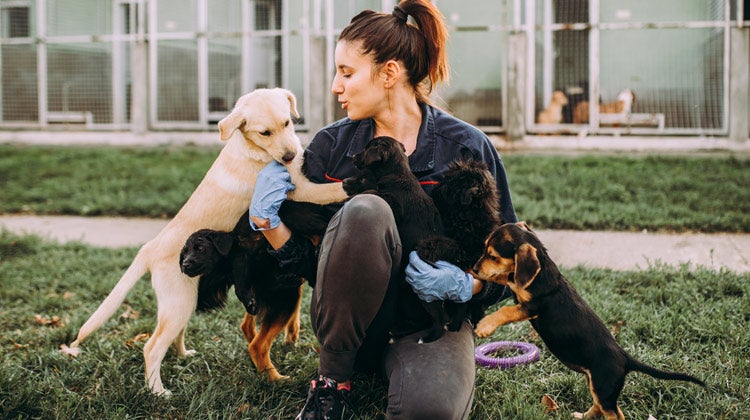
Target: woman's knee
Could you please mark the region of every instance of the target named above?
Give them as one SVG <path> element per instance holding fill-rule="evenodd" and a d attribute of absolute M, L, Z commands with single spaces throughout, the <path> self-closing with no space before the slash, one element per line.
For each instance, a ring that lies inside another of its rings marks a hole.
<path fill-rule="evenodd" d="M 385 200 L 378 196 L 373 194 L 361 194 L 353 197 L 346 203 L 342 209 L 341 219 L 340 223 L 348 225 L 352 224 L 368 226 L 386 227 L 390 224 L 396 224 L 392 212 L 389 206 Z"/>

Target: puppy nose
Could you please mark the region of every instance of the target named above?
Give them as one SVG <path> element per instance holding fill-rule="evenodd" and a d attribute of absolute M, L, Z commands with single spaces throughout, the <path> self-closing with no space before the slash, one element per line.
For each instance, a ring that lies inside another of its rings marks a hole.
<path fill-rule="evenodd" d="M 295 158 L 296 154 L 296 153 L 292 151 L 288 151 L 282 156 L 282 160 L 287 163 L 291 161 Z"/>

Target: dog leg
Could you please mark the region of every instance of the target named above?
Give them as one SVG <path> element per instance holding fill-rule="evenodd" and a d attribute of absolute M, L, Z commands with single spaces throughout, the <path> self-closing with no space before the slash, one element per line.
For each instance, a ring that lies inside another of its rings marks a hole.
<path fill-rule="evenodd" d="M 161 363 L 172 340 L 165 336 L 163 330 L 163 322 L 159 321 L 153 334 L 146 343 L 143 350 L 145 364 L 146 380 L 149 387 L 154 394 L 162 396 L 170 396 L 172 392 L 164 388 L 160 373 Z"/>
<path fill-rule="evenodd" d="M 260 330 L 258 334 L 248 346 L 250 356 L 258 371 L 267 375 L 269 381 L 275 381 L 290 378 L 280 374 L 273 364 L 270 358 L 270 350 L 275 338 L 284 328 L 287 323 L 285 319 L 276 319 L 270 322 L 267 319 L 262 322 Z"/>
<path fill-rule="evenodd" d="M 175 262 L 174 264 L 164 265 L 153 271 L 152 276 L 160 276 L 151 280 L 157 299 L 158 305 L 157 324 L 153 334 L 145 345 L 143 350 L 147 383 L 154 394 L 168 396 L 172 393 L 164 388 L 160 373 L 161 364 L 170 346 L 174 343 L 178 346 L 178 351 L 182 351 L 186 354 L 192 353 L 184 347 L 184 331 L 197 303 L 197 280 L 188 277 L 179 272 L 179 265 Z M 193 304 L 185 304 L 189 301 Z M 181 340 L 181 344 L 175 343 Z"/>
<path fill-rule="evenodd" d="M 298 341 L 299 337 L 300 325 L 300 308 L 301 300 L 302 296 L 303 286 L 300 286 L 300 291 L 294 311 L 286 325 L 284 345 L 295 345 Z"/>
<path fill-rule="evenodd" d="M 617 405 L 617 400 L 624 385 L 624 378 L 613 377 L 609 371 L 604 374 L 599 374 L 595 379 L 595 374 L 590 370 L 585 369 L 581 371 L 584 373 L 590 393 L 593 399 L 593 405 L 584 413 L 574 412 L 573 417 L 579 419 L 585 419 L 603 416 L 608 420 L 624 420 L 625 418 L 622 412 Z"/>
<path fill-rule="evenodd" d="M 287 198 L 294 201 L 298 201 L 309 202 L 319 204 L 327 204 L 344 201 L 348 199 L 348 194 L 344 191 L 342 182 L 321 184 L 317 184 L 309 180 L 302 172 L 302 158 L 295 158 L 287 167 L 292 183 L 296 186 L 295 190 L 287 192 Z M 302 156 L 301 150 L 298 156 Z"/>
<path fill-rule="evenodd" d="M 185 345 L 185 334 L 186 330 L 184 327 L 180 332 L 177 338 L 173 344 L 175 351 L 181 356 L 191 356 L 197 353 L 195 350 L 188 350 Z"/>
<path fill-rule="evenodd" d="M 590 391 L 594 399 L 594 403 L 598 410 L 598 415 L 602 415 L 608 420 L 624 420 L 624 416 L 617 405 L 617 401 L 624 385 L 624 373 L 618 374 L 609 369 L 599 370 L 593 368 L 588 373 Z"/>
<path fill-rule="evenodd" d="M 524 321 L 532 318 L 522 309 L 520 305 L 515 305 L 513 306 L 506 306 L 485 317 L 480 321 L 475 329 L 475 332 L 478 337 L 486 337 L 493 333 L 496 328 L 507 323 Z"/>
<path fill-rule="evenodd" d="M 432 320 L 432 324 L 426 336 L 420 338 L 417 342 L 425 344 L 433 342 L 441 338 L 445 334 L 446 314 L 443 306 L 443 302 L 441 301 L 426 302 L 422 301 L 422 305 Z"/>
<path fill-rule="evenodd" d="M 240 328 L 244 335 L 248 344 L 248 350 L 250 350 L 249 345 L 253 340 L 256 334 L 255 325 L 255 316 L 250 314 L 246 312 L 242 322 Z"/>

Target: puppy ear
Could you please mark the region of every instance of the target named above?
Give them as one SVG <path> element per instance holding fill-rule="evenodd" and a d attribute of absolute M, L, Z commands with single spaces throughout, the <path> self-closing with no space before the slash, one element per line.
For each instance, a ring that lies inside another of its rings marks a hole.
<path fill-rule="evenodd" d="M 223 256 L 227 256 L 232 248 L 233 242 L 233 235 L 223 232 L 215 232 L 214 234 L 210 235 L 210 239 L 219 253 L 219 254 Z"/>
<path fill-rule="evenodd" d="M 540 270 L 540 263 L 537 256 L 537 250 L 531 245 L 525 243 L 518 247 L 515 256 L 515 270 L 514 281 L 519 288 L 524 289 L 528 287 L 538 274 Z"/>
<path fill-rule="evenodd" d="M 461 204 L 464 205 L 468 205 L 474 202 L 474 198 L 480 193 L 479 188 L 475 186 L 467 189 L 463 191 L 463 193 L 461 197 Z"/>
<path fill-rule="evenodd" d="M 369 167 L 373 165 L 382 161 L 384 157 L 382 152 L 376 147 L 369 147 L 364 150 L 362 154 L 362 159 L 361 161 L 364 167 Z"/>
<path fill-rule="evenodd" d="M 300 116 L 297 109 L 296 103 L 296 99 L 294 95 L 291 91 L 284 89 L 284 91 L 290 103 L 290 111 L 292 115 L 296 118 L 299 118 Z"/>
<path fill-rule="evenodd" d="M 224 141 L 228 140 L 237 129 L 246 121 L 239 111 L 234 110 L 227 116 L 219 121 L 218 125 L 220 132 L 220 139 Z"/>

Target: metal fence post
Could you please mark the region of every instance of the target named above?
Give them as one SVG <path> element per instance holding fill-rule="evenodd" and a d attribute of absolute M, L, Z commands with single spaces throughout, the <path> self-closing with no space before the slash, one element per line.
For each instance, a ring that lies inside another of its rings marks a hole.
<path fill-rule="evenodd" d="M 730 30 L 730 53 L 731 61 L 730 65 L 729 82 L 730 89 L 728 93 L 730 102 L 729 111 L 729 135 L 732 140 L 746 141 L 750 135 L 750 126 L 748 122 L 750 105 L 750 87 L 749 89 L 750 78 L 747 67 L 750 60 L 750 29 L 732 27 Z"/>
<path fill-rule="evenodd" d="M 509 141 L 523 140 L 526 133 L 526 124 L 525 124 L 527 69 L 526 61 L 527 53 L 527 36 L 525 32 L 516 32 L 510 34 L 509 39 L 508 58 L 509 56 L 508 81 L 508 112 L 507 133 Z"/>
<path fill-rule="evenodd" d="M 132 97 L 131 104 L 131 131 L 135 134 L 141 135 L 146 133 L 149 128 L 149 64 L 149 52 L 147 42 L 139 40 L 131 43 L 130 59 L 131 73 L 131 93 Z"/>

